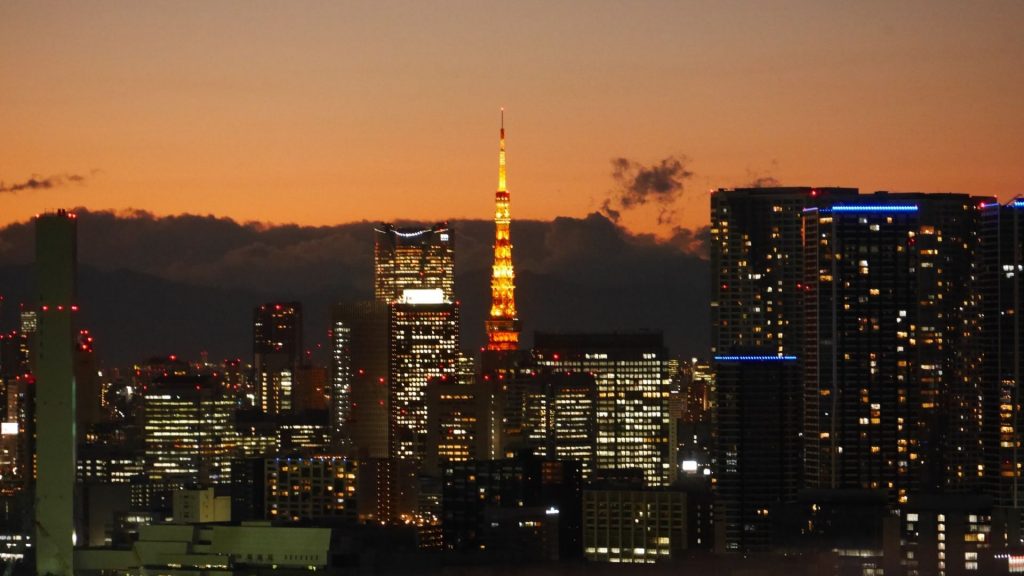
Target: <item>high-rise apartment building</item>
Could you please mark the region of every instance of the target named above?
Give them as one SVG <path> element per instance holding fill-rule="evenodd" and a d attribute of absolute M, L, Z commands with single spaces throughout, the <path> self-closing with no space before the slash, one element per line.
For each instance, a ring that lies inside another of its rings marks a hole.
<path fill-rule="evenodd" d="M 302 308 L 299 302 L 274 302 L 257 306 L 254 311 L 253 330 L 253 354 L 254 378 L 257 397 L 257 407 L 265 413 L 274 414 L 293 410 L 293 390 L 296 385 L 303 347 L 302 332 Z"/>
<path fill-rule="evenodd" d="M 647 484 L 651 486 L 665 485 L 675 479 L 675 471 L 671 464 L 673 451 L 670 440 L 669 407 L 669 373 L 667 353 L 660 333 L 618 334 L 558 334 L 536 333 L 534 355 L 539 367 L 552 371 L 591 374 L 596 384 L 596 454 L 594 465 L 596 469 L 620 470 L 629 469 L 641 471 Z M 578 393 L 587 394 L 581 388 Z"/>
<path fill-rule="evenodd" d="M 717 356 L 713 367 L 717 375 L 718 403 L 713 414 L 719 432 L 734 430 L 739 436 L 716 439 L 716 507 L 733 513 L 716 518 L 724 528 L 724 549 L 733 550 L 764 545 L 765 538 L 740 538 L 747 513 L 763 512 L 766 502 L 793 498 L 801 475 L 801 453 L 791 450 L 780 453 L 789 461 L 779 464 L 779 474 L 758 478 L 756 465 L 744 465 L 780 456 L 779 446 L 792 446 L 793 438 L 777 436 L 785 430 L 776 426 L 758 442 L 746 442 L 741 434 L 754 424 L 743 419 L 760 415 L 762 410 L 780 411 L 779 399 L 790 403 L 782 412 L 798 418 L 802 413 L 804 387 L 801 370 L 793 368 L 795 360 L 783 366 L 732 362 L 731 358 L 798 357 L 804 345 L 804 209 L 858 196 L 857 189 L 837 188 L 786 187 L 718 190 L 711 197 L 711 280 L 712 352 Z M 758 387 L 744 385 L 753 379 L 754 367 L 777 366 L 770 377 Z M 738 498 L 747 489 L 759 493 L 752 501 Z"/>
<path fill-rule="evenodd" d="M 719 535 L 725 538 L 718 546 L 724 551 L 767 551 L 772 543 L 773 520 L 779 515 L 780 505 L 794 500 L 800 485 L 801 467 L 800 452 L 801 414 L 801 391 L 790 384 L 799 378 L 800 366 L 795 356 L 734 354 L 716 356 L 717 420 L 715 487 L 718 493 L 715 515 Z"/>
<path fill-rule="evenodd" d="M 1020 508 L 1024 496 L 1021 461 L 1021 379 L 1024 374 L 1024 323 L 1021 319 L 1024 288 L 1021 278 L 1024 271 L 1024 200 L 1015 199 L 1005 204 L 987 200 L 981 208 L 982 220 L 979 259 L 980 267 L 976 281 L 983 309 L 981 349 L 982 379 L 986 386 L 980 410 L 986 493 L 992 494 L 996 506 Z"/>
<path fill-rule="evenodd" d="M 324 456 L 301 458 L 270 458 L 260 459 L 263 465 L 263 476 L 259 479 L 263 484 L 263 501 L 265 505 L 265 518 L 286 523 L 356 518 L 356 462 L 346 457 Z M 241 488 L 260 490 L 259 486 Z"/>
<path fill-rule="evenodd" d="M 804 216 L 806 242 L 804 382 L 805 386 L 804 436 L 806 481 L 809 487 L 885 490 L 893 501 L 904 502 L 910 493 L 977 489 L 985 476 L 981 430 L 984 398 L 989 394 L 981 378 L 979 346 L 983 310 L 972 280 L 978 277 L 977 254 L 983 199 L 961 194 L 874 194 L 807 209 Z"/>
<path fill-rule="evenodd" d="M 804 275 L 803 256 L 803 209 L 857 196 L 857 190 L 848 188 L 793 188 L 718 189 L 711 197 L 711 272 L 712 353 L 729 354 L 733 348 L 759 348 L 773 354 L 798 354 L 804 342 L 802 334 L 803 293 L 798 289 Z"/>
<path fill-rule="evenodd" d="M 74 513 L 74 485 L 76 473 L 76 421 L 74 367 L 75 338 L 73 317 L 77 311 L 77 220 L 73 213 L 60 211 L 36 217 L 36 283 L 38 314 L 38 344 L 34 349 L 33 373 L 35 377 L 35 414 L 40 425 L 36 427 L 35 543 L 37 573 L 70 576 L 74 574 L 73 545 L 75 520 Z"/>

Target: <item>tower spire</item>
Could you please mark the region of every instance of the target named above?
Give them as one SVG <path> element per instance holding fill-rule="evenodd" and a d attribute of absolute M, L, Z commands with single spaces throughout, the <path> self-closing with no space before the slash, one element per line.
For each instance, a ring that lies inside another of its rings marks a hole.
<path fill-rule="evenodd" d="M 505 147 L 505 134 L 503 118 L 504 116 L 504 109 L 502 106 L 501 111 L 501 119 L 499 143 L 499 159 L 498 192 L 503 192 L 507 191 L 506 184 L 506 170 Z"/>
<path fill-rule="evenodd" d="M 492 305 L 486 327 L 488 338 L 487 351 L 509 351 L 518 349 L 519 327 L 514 298 L 514 270 L 511 256 L 512 246 L 510 239 L 510 195 L 507 189 L 506 176 L 504 109 L 501 107 L 501 119 L 499 137 L 499 159 L 498 186 L 495 196 L 495 237 L 491 284 L 492 294 Z"/>

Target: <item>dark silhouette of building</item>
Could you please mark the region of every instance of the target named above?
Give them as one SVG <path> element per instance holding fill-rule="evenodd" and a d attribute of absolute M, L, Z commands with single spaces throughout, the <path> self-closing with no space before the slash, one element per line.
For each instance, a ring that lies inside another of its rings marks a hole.
<path fill-rule="evenodd" d="M 800 472 L 801 390 L 798 385 L 800 366 L 795 356 L 778 356 L 770 354 L 733 354 L 716 356 L 717 378 L 717 439 L 715 479 L 716 483 L 716 544 L 721 551 L 766 551 L 772 546 L 773 520 L 782 505 L 793 500 L 799 487 Z"/>
<path fill-rule="evenodd" d="M 580 557 L 581 481 L 578 464 L 541 459 L 525 453 L 513 458 L 497 460 L 450 462 L 444 470 L 442 506 L 443 542 L 447 550 L 468 553 L 486 554 L 506 562 L 522 562 Z"/>
<path fill-rule="evenodd" d="M 35 377 L 35 413 L 39 424 L 36 428 L 35 540 L 36 564 L 37 573 L 70 576 L 74 573 L 73 544 L 75 517 L 74 487 L 76 458 L 74 355 L 75 340 L 74 317 L 78 309 L 77 294 L 77 221 L 74 214 L 62 211 L 36 217 L 36 282 L 38 314 L 38 346 L 34 348 L 33 373 Z"/>

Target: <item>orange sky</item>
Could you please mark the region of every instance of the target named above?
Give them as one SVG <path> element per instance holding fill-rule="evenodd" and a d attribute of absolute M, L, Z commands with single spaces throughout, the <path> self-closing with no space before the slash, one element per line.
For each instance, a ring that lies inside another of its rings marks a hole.
<path fill-rule="evenodd" d="M 36 175 L 91 174 L 86 183 L 0 195 L 0 224 L 55 207 L 140 208 L 160 213 L 211 213 L 243 220 L 329 224 L 361 219 L 489 218 L 493 210 L 499 106 L 505 105 L 513 217 L 549 219 L 558 215 L 581 216 L 597 208 L 612 186 L 610 158 L 622 156 L 648 165 L 670 155 L 687 155 L 693 174 L 679 208 L 679 223 L 693 227 L 707 221 L 707 190 L 770 175 L 789 185 L 846 185 L 868 190 L 960 191 L 1009 197 L 1024 191 L 1024 2 L 653 1 L 507 2 L 94 2 L 4 1 L 0 8 L 0 179 L 9 187 Z M 653 211 L 627 215 L 626 223 L 636 230 L 654 230 Z"/>

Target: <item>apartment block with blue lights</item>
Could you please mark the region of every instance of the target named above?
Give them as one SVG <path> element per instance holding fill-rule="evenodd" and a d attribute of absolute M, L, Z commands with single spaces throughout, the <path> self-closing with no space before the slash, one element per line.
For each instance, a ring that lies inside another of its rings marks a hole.
<path fill-rule="evenodd" d="M 882 192 L 804 211 L 806 273 L 803 284 L 805 299 L 805 468 L 807 485 L 812 488 L 885 490 L 892 503 L 904 502 L 910 493 L 977 490 L 986 471 L 982 462 L 982 397 L 986 395 L 979 367 L 981 304 L 971 280 L 977 278 L 978 230 L 983 199 L 962 194 L 891 194 Z"/>

